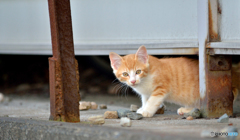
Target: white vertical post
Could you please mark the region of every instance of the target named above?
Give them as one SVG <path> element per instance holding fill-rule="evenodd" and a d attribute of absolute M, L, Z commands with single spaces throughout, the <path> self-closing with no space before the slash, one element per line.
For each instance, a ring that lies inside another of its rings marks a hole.
<path fill-rule="evenodd" d="M 199 50 L 199 80 L 200 96 L 202 100 L 206 95 L 206 72 L 205 68 L 206 58 L 206 44 L 208 40 L 208 31 L 209 27 L 208 14 L 208 0 L 198 0 L 198 32 Z"/>

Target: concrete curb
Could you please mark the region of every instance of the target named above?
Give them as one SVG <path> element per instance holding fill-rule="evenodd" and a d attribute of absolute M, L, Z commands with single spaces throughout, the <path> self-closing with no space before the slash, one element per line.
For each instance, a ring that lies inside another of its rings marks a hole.
<path fill-rule="evenodd" d="M 80 123 L 72 123 L 58 122 L 48 121 L 34 120 L 15 118 L 4 117 L 0 117 L 0 140 L 14 140 L 18 139 L 29 140 L 83 140 L 139 140 L 177 140 L 175 139 L 181 140 L 192 139 L 188 137 L 181 137 L 174 135 L 169 135 L 158 133 L 149 132 L 140 130 L 129 130 L 126 128 L 116 128 L 104 126 L 89 125 Z"/>

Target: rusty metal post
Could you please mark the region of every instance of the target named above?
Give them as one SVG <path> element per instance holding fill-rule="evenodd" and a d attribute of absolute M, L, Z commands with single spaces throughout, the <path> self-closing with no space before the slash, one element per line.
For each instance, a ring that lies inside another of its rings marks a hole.
<path fill-rule="evenodd" d="M 49 65 L 50 87 L 50 120 L 72 122 L 80 122 L 79 111 L 79 100 L 80 100 L 78 80 L 79 79 L 77 61 L 75 60 L 73 38 L 71 17 L 70 0 L 48 0 L 50 20 L 52 41 L 52 45 L 53 57 L 49 58 Z"/>
<path fill-rule="evenodd" d="M 198 35 L 203 38 L 199 42 L 201 48 L 199 48 L 200 65 L 200 94 L 201 100 L 200 100 L 202 116 L 212 118 L 219 117 L 226 113 L 229 115 L 233 115 L 233 96 L 232 92 L 231 67 L 231 63 L 232 61 L 231 56 L 223 55 L 214 55 L 213 49 L 206 49 L 207 42 L 214 42 L 222 40 L 218 32 L 218 16 L 219 18 L 221 13 L 220 6 L 217 0 L 199 0 L 198 4 L 203 4 L 199 8 L 199 15 L 202 16 L 198 21 L 203 21 L 203 26 L 202 28 L 200 24 L 199 33 L 203 29 L 204 33 L 203 35 Z"/>
<path fill-rule="evenodd" d="M 226 113 L 231 116 L 233 113 L 233 97 L 232 90 L 231 69 L 231 65 L 232 57 L 230 56 L 212 56 L 207 54 L 206 59 L 205 72 L 206 70 L 206 95 L 201 100 L 201 109 L 203 117 L 207 117 L 212 118 L 219 117 Z"/>

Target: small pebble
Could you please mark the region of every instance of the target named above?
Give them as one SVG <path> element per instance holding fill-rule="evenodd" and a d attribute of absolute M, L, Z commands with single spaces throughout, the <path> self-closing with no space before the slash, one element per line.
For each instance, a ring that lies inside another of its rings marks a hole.
<path fill-rule="evenodd" d="M 200 110 L 197 108 L 192 109 L 189 113 L 185 113 L 184 116 L 185 117 L 192 116 L 194 119 L 199 118 L 200 118 L 201 112 L 200 114 Z"/>
<path fill-rule="evenodd" d="M 123 109 L 119 109 L 117 110 L 118 116 L 119 118 L 123 117 L 127 117 L 127 113 L 131 113 L 131 111 L 129 110 Z"/>
<path fill-rule="evenodd" d="M 89 118 L 88 117 L 88 121 L 89 121 L 93 124 L 104 124 L 105 122 L 105 120 L 103 116 L 101 115 L 97 116 L 93 116 Z"/>
<path fill-rule="evenodd" d="M 102 104 L 98 107 L 101 109 L 107 109 L 107 106 L 104 104 Z"/>
<path fill-rule="evenodd" d="M 92 109 L 96 110 L 98 107 L 98 106 L 95 102 L 91 102 L 91 109 Z"/>
<path fill-rule="evenodd" d="M 220 117 L 217 121 L 217 122 L 222 123 L 228 123 L 229 119 L 228 115 L 226 113 Z"/>
<path fill-rule="evenodd" d="M 88 110 L 88 107 L 86 102 L 80 102 L 79 105 L 79 110 Z"/>
<path fill-rule="evenodd" d="M 132 123 L 130 119 L 126 117 L 122 117 L 120 123 L 121 126 L 125 127 L 129 127 L 133 124 Z"/>
<path fill-rule="evenodd" d="M 138 106 L 137 105 L 131 104 L 130 109 L 130 111 L 135 112 L 138 110 Z"/>
<path fill-rule="evenodd" d="M 118 117 L 117 111 L 106 111 L 104 114 L 104 118 L 107 119 L 117 119 Z"/>
<path fill-rule="evenodd" d="M 91 107 L 91 102 L 86 102 L 86 105 L 89 110 Z"/>
<path fill-rule="evenodd" d="M 165 106 L 163 104 L 162 107 L 159 108 L 155 114 L 164 114 Z"/>
<path fill-rule="evenodd" d="M 189 120 L 193 120 L 193 117 L 191 116 L 189 116 L 185 119 Z"/>
<path fill-rule="evenodd" d="M 0 102 L 3 102 L 4 100 L 4 96 L 1 92 L 0 94 Z"/>
<path fill-rule="evenodd" d="M 133 120 L 139 120 L 143 118 L 144 117 L 140 114 L 133 112 L 129 112 L 128 114 L 127 112 L 127 117 Z"/>
<path fill-rule="evenodd" d="M 233 124 L 234 123 L 229 123 L 228 126 L 232 126 Z"/>

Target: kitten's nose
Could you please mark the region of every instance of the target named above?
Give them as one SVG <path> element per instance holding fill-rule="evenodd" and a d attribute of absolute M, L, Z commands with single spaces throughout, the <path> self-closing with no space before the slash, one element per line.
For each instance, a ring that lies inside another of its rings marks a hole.
<path fill-rule="evenodd" d="M 131 83 L 134 84 L 136 83 L 136 80 L 132 80 Z"/>

